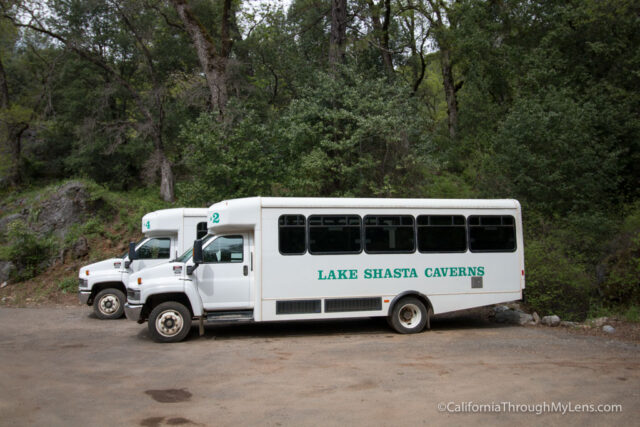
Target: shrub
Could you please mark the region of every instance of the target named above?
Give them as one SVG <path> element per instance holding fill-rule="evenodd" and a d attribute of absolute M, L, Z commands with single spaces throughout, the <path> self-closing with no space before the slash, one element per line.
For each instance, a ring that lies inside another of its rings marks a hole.
<path fill-rule="evenodd" d="M 62 279 L 58 284 L 58 289 L 63 293 L 75 292 L 77 290 L 78 282 L 77 278 L 74 276 L 75 277 L 70 277 Z"/>
<path fill-rule="evenodd" d="M 566 320 L 584 320 L 588 315 L 591 292 L 589 277 L 582 265 L 567 257 L 552 238 L 543 238 L 527 242 L 525 251 L 526 275 L 526 288 L 527 304 L 541 315 L 555 314 Z"/>
<path fill-rule="evenodd" d="M 599 286 L 599 290 L 605 305 L 616 305 L 627 307 L 640 304 L 640 203 L 630 210 L 622 224 L 620 232 L 616 234 L 610 243 L 610 254 L 606 256 L 601 266 L 606 277 Z"/>
<path fill-rule="evenodd" d="M 28 280 L 41 272 L 46 266 L 49 260 L 56 248 L 56 243 L 54 239 L 50 237 L 43 237 L 38 235 L 33 231 L 22 221 L 18 220 L 11 223 L 8 227 L 7 236 L 8 244 L 3 251 L 7 258 L 15 264 L 16 269 L 13 275 L 12 279 L 19 281 Z"/>

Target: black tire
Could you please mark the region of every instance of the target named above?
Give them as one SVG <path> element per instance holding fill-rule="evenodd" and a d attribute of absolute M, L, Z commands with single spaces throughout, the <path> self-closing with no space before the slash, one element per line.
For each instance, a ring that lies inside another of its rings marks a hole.
<path fill-rule="evenodd" d="M 404 334 L 418 333 L 422 331 L 428 322 L 428 317 L 430 313 L 427 309 L 422 301 L 414 297 L 405 297 L 396 303 L 388 319 L 390 325 L 396 332 Z"/>
<path fill-rule="evenodd" d="M 152 339 L 157 342 L 162 343 L 178 342 L 183 340 L 190 332 L 192 320 L 192 316 L 188 308 L 182 304 L 177 302 L 169 301 L 160 304 L 153 309 L 150 314 L 148 320 L 148 329 Z"/>
<path fill-rule="evenodd" d="M 114 288 L 107 288 L 97 293 L 93 301 L 93 309 L 96 316 L 101 319 L 108 320 L 121 318 L 124 314 L 124 305 L 126 301 L 126 298 L 123 292 Z"/>

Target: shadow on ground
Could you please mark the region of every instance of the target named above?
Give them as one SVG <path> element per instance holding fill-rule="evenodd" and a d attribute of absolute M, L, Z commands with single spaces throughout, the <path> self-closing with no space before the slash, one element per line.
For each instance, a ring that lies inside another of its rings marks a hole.
<path fill-rule="evenodd" d="M 203 337 L 198 337 L 198 328 L 195 322 L 187 339 L 190 341 L 200 339 L 230 340 L 235 339 L 268 338 L 319 336 L 348 335 L 387 335 L 396 333 L 388 326 L 386 318 L 372 318 L 344 319 L 327 319 L 303 321 L 266 322 L 254 323 L 234 323 L 213 325 L 205 323 L 205 333 Z M 505 326 L 490 321 L 486 311 L 469 310 L 454 313 L 436 316 L 431 320 L 431 332 L 435 332 L 466 329 L 464 330 L 501 328 Z M 150 340 L 146 323 L 144 328 L 137 334 L 140 339 Z M 425 329 L 424 333 L 429 333 Z"/>

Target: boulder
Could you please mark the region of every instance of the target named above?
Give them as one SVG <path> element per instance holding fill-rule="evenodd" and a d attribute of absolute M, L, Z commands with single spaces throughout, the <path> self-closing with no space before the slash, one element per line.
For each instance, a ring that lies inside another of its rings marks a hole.
<path fill-rule="evenodd" d="M 598 328 L 600 328 L 602 327 L 607 323 L 609 319 L 606 317 L 598 317 L 600 318 L 596 318 L 591 321 L 592 325 Z"/>
<path fill-rule="evenodd" d="M 511 310 L 510 309 L 498 311 L 495 315 L 495 322 L 501 323 L 523 325 L 533 322 L 533 316 L 518 310 Z"/>
<path fill-rule="evenodd" d="M 8 261 L 0 261 L 0 282 L 6 282 L 8 281 L 10 277 L 12 272 L 16 269 L 15 265 L 12 262 Z"/>
<path fill-rule="evenodd" d="M 497 314 L 501 312 L 508 311 L 510 310 L 509 307 L 505 306 L 506 305 L 502 305 L 500 306 L 494 307 L 494 314 Z"/>
<path fill-rule="evenodd" d="M 576 327 L 580 326 L 580 324 L 579 322 L 565 321 L 561 321 L 560 324 L 560 326 L 567 327 Z"/>
<path fill-rule="evenodd" d="M 71 181 L 56 189 L 44 200 L 37 205 L 38 214 L 32 226 L 38 233 L 46 234 L 52 232 L 59 237 L 64 237 L 72 225 L 83 223 L 88 218 L 89 214 L 99 208 L 103 201 L 91 200 L 89 192 L 83 182 Z"/>
<path fill-rule="evenodd" d="M 540 323 L 540 317 L 537 312 L 533 312 L 532 315 L 533 321 L 536 325 Z"/>
<path fill-rule="evenodd" d="M 610 325 L 604 325 L 602 328 L 602 329 L 605 333 L 609 333 L 610 334 L 615 332 L 615 328 Z"/>
<path fill-rule="evenodd" d="M 544 325 L 551 326 L 555 327 L 560 325 L 561 319 L 556 315 L 549 315 L 551 316 L 546 316 L 542 317 L 541 322 Z"/>
<path fill-rule="evenodd" d="M 87 239 L 83 236 L 80 236 L 74 243 L 71 250 L 72 254 L 75 259 L 81 258 L 87 255 L 89 251 L 89 247 Z"/>

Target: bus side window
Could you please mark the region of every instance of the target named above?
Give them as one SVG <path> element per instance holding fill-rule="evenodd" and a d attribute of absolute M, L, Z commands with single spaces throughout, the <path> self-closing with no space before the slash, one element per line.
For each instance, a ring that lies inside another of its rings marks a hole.
<path fill-rule="evenodd" d="M 465 219 L 464 216 L 458 215 L 421 215 L 417 217 L 418 243 L 418 248 L 421 253 L 441 252 L 465 252 L 467 249 Z"/>
<path fill-rule="evenodd" d="M 281 215 L 278 220 L 279 236 L 279 250 L 281 254 L 290 255 L 300 255 L 306 253 L 306 223 L 304 215 Z"/>
<path fill-rule="evenodd" d="M 414 217 L 409 215 L 369 215 L 364 217 L 365 249 L 366 253 L 412 253 L 415 249 Z"/>
<path fill-rule="evenodd" d="M 356 215 L 312 215 L 308 217 L 309 231 L 309 253 L 314 254 L 356 254 L 362 252 L 361 225 L 361 218 Z"/>
<path fill-rule="evenodd" d="M 468 220 L 469 222 L 469 228 L 470 250 L 473 252 L 512 252 L 516 250 L 515 222 L 513 216 L 487 215 L 485 216 L 470 216 Z"/>
<path fill-rule="evenodd" d="M 200 239 L 205 236 L 207 235 L 208 231 L 207 226 L 207 222 L 201 222 L 197 224 L 197 228 L 196 239 Z"/>

